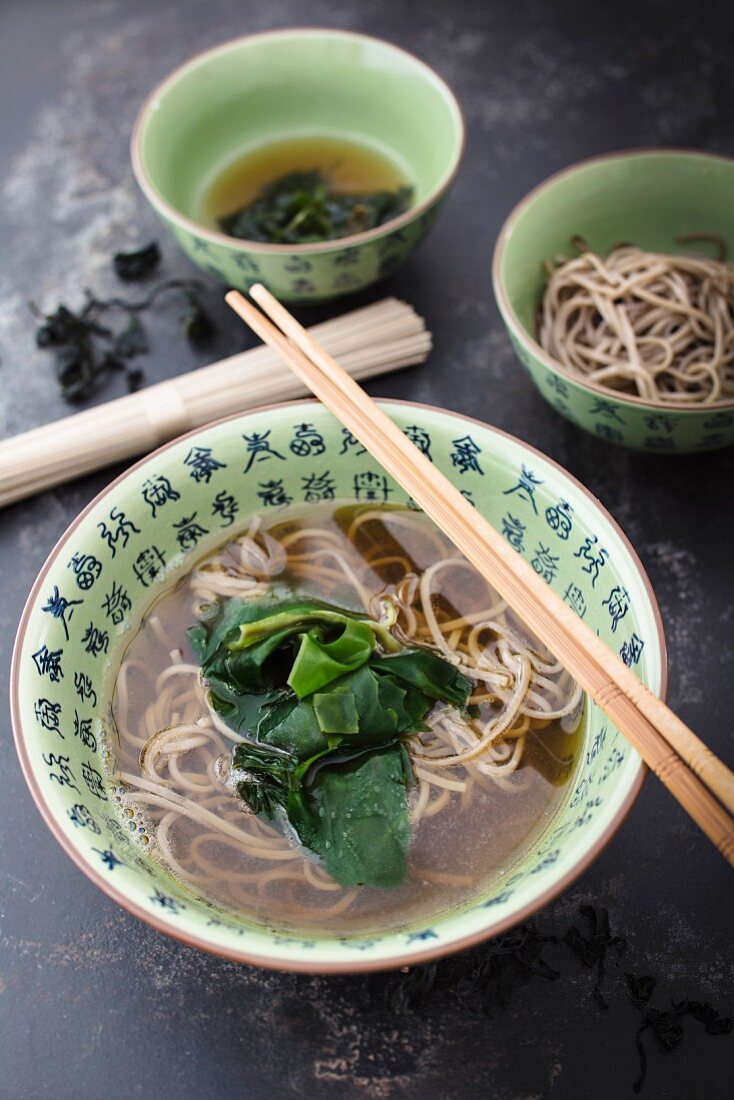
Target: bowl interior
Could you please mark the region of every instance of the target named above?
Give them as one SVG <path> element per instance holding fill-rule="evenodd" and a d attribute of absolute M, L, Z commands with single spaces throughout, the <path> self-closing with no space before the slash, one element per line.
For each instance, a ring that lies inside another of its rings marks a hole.
<path fill-rule="evenodd" d="M 142 164 L 156 192 L 183 215 L 198 221 L 203 197 L 212 180 L 238 156 L 257 146 L 288 137 L 318 135 L 357 141 L 381 151 L 398 164 L 415 189 L 416 203 L 428 198 L 449 177 L 461 153 L 462 120 L 455 99 L 441 79 L 416 58 L 378 39 L 336 31 L 294 30 L 239 39 L 208 52 L 179 68 L 155 91 L 143 109 L 139 125 L 139 151 Z"/>
<path fill-rule="evenodd" d="M 604 254 L 619 242 L 631 242 L 647 250 L 716 256 L 716 247 L 706 240 L 683 245 L 676 242 L 678 234 L 713 231 L 721 235 L 731 256 L 734 251 L 734 160 L 687 152 L 654 151 L 607 156 L 563 171 L 535 190 L 518 206 L 505 227 L 499 261 L 499 283 L 512 310 L 530 338 L 535 339 L 536 312 L 547 279 L 542 264 L 560 254 L 572 255 L 571 237 L 581 235 L 594 250 Z"/>
<path fill-rule="evenodd" d="M 55 548 L 29 598 L 15 649 L 12 696 L 14 728 L 24 771 L 40 810 L 62 845 L 89 877 L 129 910 L 160 929 L 201 947 L 258 964 L 309 970 L 376 968 L 407 963 L 476 941 L 525 917 L 581 872 L 612 833 L 638 791 L 644 773 L 640 759 L 594 704 L 585 706 L 582 750 L 564 804 L 502 878 L 457 909 L 437 914 L 429 927 L 409 927 L 361 936 L 308 936 L 248 923 L 196 899 L 149 859 L 136 823 L 122 816 L 107 769 L 108 746 L 115 743 L 109 709 L 120 659 L 151 600 L 202 555 L 228 538 L 255 510 L 270 515 L 286 501 L 303 501 L 321 477 L 321 490 L 338 498 L 406 502 L 405 495 L 320 404 L 299 402 L 258 411 L 198 431 L 156 452 L 113 483 L 79 518 Z M 404 429 L 420 427 L 433 461 L 577 611 L 658 693 L 664 685 L 664 652 L 659 612 L 641 567 L 620 530 L 587 491 L 554 464 L 520 442 L 476 422 L 429 407 L 387 402 L 384 407 Z M 313 457 L 293 453 L 294 432 L 307 423 L 322 440 Z M 205 447 L 219 465 L 204 475 L 194 457 Z M 65 618 L 54 615 L 58 595 L 70 601 Z"/>

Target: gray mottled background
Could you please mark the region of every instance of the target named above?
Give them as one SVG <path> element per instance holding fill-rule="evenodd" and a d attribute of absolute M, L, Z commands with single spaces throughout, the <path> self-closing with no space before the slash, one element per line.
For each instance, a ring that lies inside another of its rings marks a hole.
<path fill-rule="evenodd" d="M 671 656 L 671 703 L 724 758 L 732 759 L 732 451 L 679 459 L 622 454 L 576 431 L 544 405 L 513 357 L 491 298 L 490 263 L 493 240 L 509 208 L 543 176 L 583 156 L 631 145 L 667 144 L 734 153 L 734 29 L 731 4 L 396 0 L 314 0 L 307 8 L 291 0 L 102 0 L 4 0 L 0 9 L 0 172 L 0 430 L 7 435 L 65 414 L 47 357 L 35 349 L 28 302 L 79 304 L 83 286 L 110 290 L 109 253 L 161 233 L 133 182 L 127 155 L 128 134 L 138 105 L 153 84 L 187 55 L 231 36 L 289 24 L 332 25 L 386 36 L 419 54 L 455 86 L 466 111 L 470 137 L 464 167 L 433 235 L 409 265 L 371 298 L 391 290 L 415 303 L 436 335 L 436 350 L 425 367 L 379 383 L 375 392 L 427 401 L 479 416 L 530 441 L 566 466 L 597 494 L 630 535 L 652 578 L 664 614 Z M 199 954 L 157 934 L 120 911 L 72 866 L 46 830 L 22 782 L 4 709 L 0 752 L 3 822 L 0 846 L 0 1095 L 11 1100 L 147 1096 L 276 1098 L 399 1098 L 486 1100 L 632 1095 L 637 1015 L 623 994 L 624 967 L 658 977 L 657 1005 L 685 994 L 734 1011 L 731 949 L 734 908 L 731 872 L 658 784 L 650 780 L 622 832 L 572 890 L 538 917 L 543 930 L 562 933 L 585 900 L 608 906 L 614 928 L 630 942 L 624 962 L 608 979 L 610 1007 L 601 1012 L 590 997 L 592 976 L 559 949 L 548 954 L 564 973 L 555 984 L 534 978 L 495 1019 L 462 1008 L 452 986 L 487 957 L 481 947 L 439 971 L 443 982 L 411 1016 L 393 1011 L 400 976 L 317 978 L 264 973 Z M 26 592 L 47 553 L 72 518 L 116 471 L 108 471 L 5 511 L 0 517 L 2 678 Z M 734 1040 L 708 1037 L 690 1020 L 682 1050 L 665 1056 L 647 1036 L 651 1065 L 644 1095 L 652 1097 L 731 1096 Z M 219 331 L 206 352 L 195 352 L 179 337 L 174 316 L 158 315 L 145 367 L 147 380 L 163 378 L 244 347 L 246 336 L 209 285 L 207 299 Z M 165 273 L 189 274 L 190 264 L 165 240 Z"/>

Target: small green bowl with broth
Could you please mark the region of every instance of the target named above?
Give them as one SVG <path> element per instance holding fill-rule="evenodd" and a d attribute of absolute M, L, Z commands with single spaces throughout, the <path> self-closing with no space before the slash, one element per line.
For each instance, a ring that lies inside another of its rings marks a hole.
<path fill-rule="evenodd" d="M 147 97 L 134 126 L 131 148 L 133 167 L 139 186 L 188 256 L 209 275 L 245 292 L 254 281 L 264 282 L 278 298 L 294 304 L 324 301 L 358 291 L 391 273 L 406 260 L 433 223 L 458 169 L 464 147 L 464 124 L 457 100 L 442 79 L 419 59 L 388 43 L 359 34 L 332 30 L 290 29 L 236 39 L 197 56 L 173 72 Z M 243 185 L 242 205 L 250 204 L 263 187 L 294 170 L 316 169 L 335 176 L 333 188 L 372 192 L 408 188 L 410 198 L 385 211 L 381 225 L 365 221 L 365 210 L 339 228 L 339 238 L 298 243 L 281 243 L 235 237 L 224 231 L 220 220 L 239 206 L 232 183 Z M 283 151 L 282 167 L 259 179 L 271 149 Z M 342 163 L 350 158 L 350 148 L 362 172 L 344 174 Z"/>
<path fill-rule="evenodd" d="M 713 450 L 734 444 L 734 399 L 718 400 L 709 404 L 686 402 L 674 405 L 612 389 L 591 381 L 560 363 L 540 346 L 537 334 L 537 319 L 548 277 L 545 265 L 560 256 L 573 256 L 572 238 L 580 235 L 593 251 L 604 256 L 621 241 L 652 252 L 716 258 L 716 246 L 705 240 L 679 243 L 680 234 L 714 233 L 722 239 L 730 259 L 734 254 L 734 159 L 690 151 L 653 149 L 618 153 L 584 161 L 554 175 L 530 192 L 512 211 L 501 230 L 494 250 L 493 283 L 496 299 L 516 354 L 544 398 L 562 415 L 599 439 L 656 454 L 680 454 Z"/>
<path fill-rule="evenodd" d="M 140 712 L 149 710 L 163 732 L 189 718 L 170 692 L 195 691 L 196 671 L 183 643 L 177 651 L 165 636 L 156 643 L 164 679 L 145 658 L 131 666 L 146 630 L 166 629 L 166 601 L 177 597 L 193 575 L 210 584 L 200 566 L 226 542 L 246 535 L 255 512 L 270 529 L 298 506 L 311 528 L 326 508 L 353 501 L 372 511 L 386 504 L 410 507 L 403 491 L 319 403 L 302 401 L 257 410 L 189 433 L 134 465 L 91 502 L 53 549 L 31 593 L 19 628 L 11 676 L 11 707 L 17 747 L 28 785 L 47 824 L 74 863 L 114 901 L 154 927 L 190 945 L 243 962 L 286 970 L 350 972 L 407 966 L 470 946 L 525 919 L 564 889 L 596 858 L 620 825 L 642 787 L 645 771 L 640 757 L 588 699 L 565 750 L 547 758 L 560 773 L 541 816 L 521 825 L 518 808 L 541 776 L 535 765 L 501 780 L 463 806 L 452 768 L 430 796 L 439 843 L 425 862 L 419 822 L 409 848 L 410 884 L 357 896 L 353 910 L 340 908 L 348 892 L 328 882 L 321 921 L 296 919 L 288 900 L 288 868 L 301 868 L 301 854 L 280 841 L 276 863 L 263 851 L 240 879 L 260 882 L 268 910 L 257 913 L 244 903 L 229 906 L 162 865 L 156 805 L 193 812 L 194 755 L 180 757 L 180 777 L 172 786 L 163 775 L 134 779 L 144 738 L 133 744 L 124 767 L 120 757 Z M 519 440 L 469 418 L 411 402 L 384 402 L 385 410 L 565 601 L 662 697 L 666 690 L 666 655 L 659 610 L 644 570 L 622 532 L 593 496 L 560 467 Z M 503 862 L 464 885 L 456 879 L 463 861 L 483 858 L 508 828 Z M 229 797 L 226 832 L 257 827 Z M 181 751 L 198 753 L 205 723 L 198 721 L 182 733 L 194 743 Z M 209 864 L 217 855 L 204 836 L 191 841 Z M 305 861 L 301 873 L 325 879 L 318 865 Z M 458 844 L 456 858 L 442 867 L 448 844 Z M 227 849 L 226 874 L 233 870 L 237 850 Z M 489 812 L 500 815 L 496 830 L 484 821 Z M 127 692 L 120 688 L 123 663 L 128 667 Z M 176 847 L 181 871 L 189 850 Z M 462 599 L 473 583 L 460 579 Z M 472 844 L 460 844 L 465 827 Z"/>

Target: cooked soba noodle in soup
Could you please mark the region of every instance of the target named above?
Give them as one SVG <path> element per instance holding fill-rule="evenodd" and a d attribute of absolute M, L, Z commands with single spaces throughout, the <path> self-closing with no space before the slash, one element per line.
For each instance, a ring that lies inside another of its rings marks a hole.
<path fill-rule="evenodd" d="M 254 517 L 242 533 L 199 564 L 153 605 L 121 662 L 113 706 L 118 738 L 113 754 L 116 781 L 124 787 L 124 813 L 143 813 L 151 854 L 194 893 L 233 915 L 278 927 L 353 932 L 393 928 L 426 919 L 472 899 L 515 865 L 547 826 L 568 788 L 574 769 L 582 696 L 576 684 L 424 515 L 403 508 L 329 503 L 286 509 L 273 518 Z"/>

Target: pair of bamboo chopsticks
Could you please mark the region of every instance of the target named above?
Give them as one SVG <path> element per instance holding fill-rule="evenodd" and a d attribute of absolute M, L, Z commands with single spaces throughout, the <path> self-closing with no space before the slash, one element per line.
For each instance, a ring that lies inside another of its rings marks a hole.
<path fill-rule="evenodd" d="M 261 312 L 237 291 L 227 293 L 226 301 L 266 344 L 276 351 L 313 394 L 349 429 L 471 562 L 610 718 L 730 864 L 734 863 L 734 775 L 662 701 L 655 697 L 626 665 L 573 612 L 452 485 L 324 349 L 261 284 L 255 284 L 249 292 L 265 313 Z"/>

